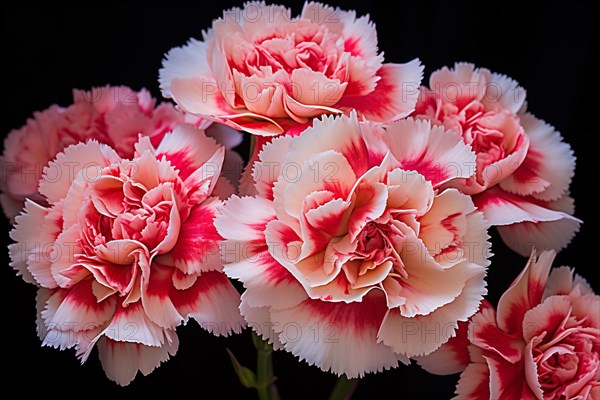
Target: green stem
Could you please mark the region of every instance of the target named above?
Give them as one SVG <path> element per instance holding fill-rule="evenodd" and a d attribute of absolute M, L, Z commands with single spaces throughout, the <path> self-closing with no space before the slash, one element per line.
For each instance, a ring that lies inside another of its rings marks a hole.
<path fill-rule="evenodd" d="M 260 400 L 269 400 L 269 393 L 268 389 L 269 383 L 269 378 L 272 377 L 272 372 L 271 353 L 266 351 L 258 350 L 257 355 L 257 388 L 258 396 Z"/>
<path fill-rule="evenodd" d="M 342 375 L 338 380 L 328 400 L 349 400 L 352 396 L 358 385 L 360 379 L 347 379 L 346 375 Z"/>
<path fill-rule="evenodd" d="M 249 152 L 249 156 L 248 154 L 249 159 L 251 158 L 254 153 L 254 150 L 256 146 L 256 139 L 254 135 L 251 135 L 250 147 Z"/>
<path fill-rule="evenodd" d="M 253 341 L 257 350 L 257 359 L 256 388 L 258 394 L 259 400 L 278 400 L 279 398 L 278 392 L 276 387 L 273 383 L 275 379 L 273 371 L 272 354 L 272 346 L 253 332 Z"/>

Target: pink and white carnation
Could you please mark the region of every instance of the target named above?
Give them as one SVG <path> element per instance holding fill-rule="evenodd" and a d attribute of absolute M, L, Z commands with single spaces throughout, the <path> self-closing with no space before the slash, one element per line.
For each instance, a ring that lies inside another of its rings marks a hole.
<path fill-rule="evenodd" d="M 356 112 L 349 116 L 325 117 L 296 137 L 281 136 L 264 146 L 253 169 L 257 195 L 253 197 L 231 197 L 215 220 L 218 232 L 224 239 L 222 250 L 225 274 L 243 282 L 245 288 L 240 309 L 249 325 L 265 339 L 324 370 L 355 377 L 396 366 L 410 357 L 431 353 L 454 334 L 458 321 L 465 321 L 476 311 L 486 290 L 484 281 L 489 253 L 487 223 L 470 198 L 456 189 L 439 189 L 449 180 L 470 177 L 455 163 L 475 162 L 475 155 L 457 134 L 442 127 L 410 118 L 386 126 L 359 121 Z"/>
<path fill-rule="evenodd" d="M 579 228 L 580 221 L 572 216 L 574 211 L 573 202 L 569 195 L 569 187 L 574 174 L 575 158 L 570 147 L 555 128 L 525 111 L 525 90 L 507 76 L 491 72 L 466 63 L 456 63 L 453 69 L 445 67 L 431 74 L 429 88 L 422 88 L 414 115 L 434 121 L 460 134 L 466 144 L 470 144 L 476 155 L 475 172 L 471 177 L 453 182 L 452 185 L 465 193 L 474 195 L 474 201 L 491 225 L 497 226 L 501 236 L 509 247 L 524 255 L 528 255 L 532 248 L 560 250 L 568 244 Z"/>
<path fill-rule="evenodd" d="M 224 198 L 233 193 L 233 187 L 220 177 L 225 149 L 195 127 L 180 125 L 164 136 L 156 147 L 148 136 L 139 136 L 132 159 L 123 158 L 111 147 L 92 140 L 64 148 L 46 168 L 39 185 L 39 191 L 46 201 L 46 206 L 28 199 L 9 236 L 17 243 L 10 245 L 11 265 L 24 280 L 38 286 L 38 333 L 44 345 L 61 349 L 74 348 L 83 363 L 97 343 L 101 362 L 107 376 L 122 386 L 131 382 L 139 371 L 145 376 L 177 351 L 178 341 L 175 329 L 191 317 L 212 334 L 223 335 L 240 331 L 245 324 L 238 310 L 240 295 L 222 272 L 219 248 L 220 237 L 212 222 Z"/>
<path fill-rule="evenodd" d="M 89 91 L 73 90 L 74 103 L 65 108 L 54 105 L 44 111 L 35 113 L 22 128 L 11 131 L 4 142 L 4 149 L 1 159 L 0 199 L 5 215 L 12 219 L 18 214 L 27 198 L 44 205 L 44 199 L 38 191 L 38 184 L 44 168 L 57 154 L 70 145 L 93 139 L 110 146 L 122 157 L 129 158 L 133 157 L 134 146 L 139 134 L 150 137 L 153 144 L 157 145 L 165 134 L 170 131 L 178 124 L 183 122 L 183 116 L 171 104 L 165 103 L 156 106 L 156 101 L 145 88 L 138 92 L 124 86 L 106 86 L 93 89 Z"/>
<path fill-rule="evenodd" d="M 497 311 L 487 302 L 483 303 L 480 311 L 471 318 L 468 335 L 469 347 L 459 347 L 455 341 L 452 347 L 446 345 L 429 357 L 438 360 L 452 360 L 449 365 L 459 365 L 464 363 L 465 354 L 469 363 L 462 366 L 463 371 L 456 389 L 457 399 L 466 400 L 509 399 L 530 399 L 557 400 L 570 399 L 593 400 L 600 399 L 600 296 L 596 295 L 587 282 L 568 267 L 556 268 L 549 272 L 556 253 L 549 251 L 536 256 L 534 251 L 524 270 L 500 299 Z M 444 371 L 446 364 L 434 363 L 431 359 L 426 361 L 426 369 L 435 373 L 453 373 L 457 371 Z"/>
<path fill-rule="evenodd" d="M 352 110 L 372 121 L 385 122 L 401 118 L 411 113 L 417 100 L 423 69 L 417 59 L 404 64 L 384 63 L 383 54 L 378 51 L 376 28 L 367 16 L 357 17 L 355 11 L 347 11 L 312 2 L 306 2 L 300 16 L 292 17 L 289 9 L 279 5 L 267 5 L 263 2 L 248 2 L 241 8 L 233 8 L 224 12 L 223 17 L 214 21 L 210 30 L 203 32 L 203 41 L 192 39 L 184 46 L 172 49 L 166 56 L 160 74 L 160 85 L 164 96 L 173 99 L 185 112 L 215 120 L 254 134 L 268 136 L 278 135 L 309 123 L 311 119 L 326 114 L 348 113 Z"/>

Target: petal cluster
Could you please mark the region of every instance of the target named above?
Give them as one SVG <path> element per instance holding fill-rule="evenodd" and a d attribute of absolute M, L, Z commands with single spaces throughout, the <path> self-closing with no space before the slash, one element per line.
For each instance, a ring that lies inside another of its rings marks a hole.
<path fill-rule="evenodd" d="M 36 112 L 26 125 L 9 133 L 4 143 L 4 150 L 0 161 L 2 165 L 1 192 L 0 199 L 5 215 L 12 219 L 20 212 L 26 197 L 43 204 L 44 198 L 38 191 L 38 183 L 47 164 L 67 146 L 92 139 L 111 146 L 121 157 L 129 158 L 133 157 L 134 146 L 139 134 L 150 137 L 154 145 L 158 144 L 164 135 L 184 120 L 183 116 L 171 105 L 167 103 L 156 105 L 156 101 L 145 88 L 138 92 L 124 86 L 107 86 L 94 88 L 90 91 L 74 90 L 74 103 L 65 108 L 54 105 L 41 112 Z"/>
<path fill-rule="evenodd" d="M 106 376 L 122 385 L 128 384 L 139 371 L 146 375 L 176 352 L 178 344 L 175 328 L 191 317 L 207 330 L 219 336 L 240 331 L 244 323 L 238 311 L 239 294 L 223 273 L 218 244 L 221 239 L 212 222 L 221 203 L 216 193 L 229 196 L 234 188 L 219 176 L 225 150 L 200 130 L 190 126 L 178 126 L 154 147 L 149 137 L 139 137 L 132 160 L 123 158 L 112 148 L 92 140 L 67 147 L 46 167 L 39 188 L 48 205 L 42 205 L 27 199 L 24 210 L 16 219 L 16 225 L 10 234 L 15 243 L 10 246 L 11 264 L 25 280 L 38 285 L 38 332 L 44 344 L 62 349 L 74 347 L 83 362 L 97 343 Z"/>
<path fill-rule="evenodd" d="M 267 5 L 262 2 L 248 2 L 243 7 L 224 11 L 223 17 L 213 21 L 212 28 L 204 32 L 202 41 L 191 39 L 185 46 L 173 49 L 167 54 L 160 72 L 160 84 L 165 97 L 173 99 L 182 109 L 191 114 L 204 116 L 254 134 L 268 136 L 282 134 L 295 126 L 309 123 L 312 118 L 325 114 L 347 113 L 353 109 L 370 120 L 383 122 L 401 118 L 412 112 L 416 103 L 423 70 L 418 60 L 402 64 L 384 63 L 383 54 L 378 51 L 375 26 L 367 16 L 357 17 L 355 11 L 346 11 L 312 2 L 306 2 L 300 16 L 292 17 L 289 9 L 279 5 Z"/>
<path fill-rule="evenodd" d="M 436 352 L 420 361 L 428 371 L 440 374 L 453 373 L 464 369 L 456 389 L 457 399 L 481 400 L 494 399 L 541 399 L 548 400 L 571 399 L 600 399 L 600 296 L 596 295 L 587 282 L 568 267 L 550 268 L 555 256 L 555 252 L 542 252 L 538 257 L 534 252 L 523 271 L 501 298 L 496 311 L 488 302 L 483 302 L 480 310 L 471 319 L 467 330 L 464 324 L 462 332 Z"/>
<path fill-rule="evenodd" d="M 487 223 L 474 206 L 470 197 L 453 188 L 439 189 L 453 179 L 469 177 L 469 169 L 459 167 L 474 162 L 475 155 L 458 135 L 441 127 L 432 127 L 428 121 L 408 119 L 384 127 L 360 121 L 353 112 L 349 117 L 326 117 L 296 137 L 280 137 L 265 146 L 253 170 L 257 193 L 255 197 L 231 197 L 214 223 L 225 240 L 222 250 L 228 276 L 241 280 L 245 287 L 241 309 L 250 326 L 280 347 L 326 370 L 354 377 L 393 366 L 409 357 L 431 353 L 454 334 L 457 322 L 465 320 L 476 311 L 485 292 L 484 277 L 489 255 Z M 312 325 L 324 330 L 317 340 L 309 333 Z M 291 335 L 292 324 L 300 333 L 298 337 Z M 347 352 L 348 348 L 356 349 L 360 354 Z M 437 335 L 426 337 L 429 331 L 435 331 Z"/>
<path fill-rule="evenodd" d="M 508 246 L 525 256 L 529 254 L 532 248 L 560 250 L 568 244 L 579 228 L 580 221 L 572 216 L 574 212 L 573 201 L 569 195 L 569 188 L 575 167 L 575 158 L 571 149 L 555 128 L 525 111 L 525 90 L 515 81 L 503 75 L 466 63 L 458 63 L 451 69 L 445 67 L 431 74 L 428 88 L 422 88 L 414 115 L 440 124 L 460 134 L 466 144 L 470 144 L 476 155 L 475 174 L 470 178 L 453 182 L 452 186 L 457 187 L 465 193 L 474 195 L 474 202 L 483 212 L 490 223 L 499 227 L 499 232 Z"/>

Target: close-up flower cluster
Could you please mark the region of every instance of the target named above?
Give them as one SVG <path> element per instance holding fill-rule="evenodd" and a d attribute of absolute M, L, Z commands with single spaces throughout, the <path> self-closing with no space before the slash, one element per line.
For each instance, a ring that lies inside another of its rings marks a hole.
<path fill-rule="evenodd" d="M 330 399 L 350 399 L 361 379 L 392 369 L 423 368 L 433 385 L 438 375 L 454 375 L 456 400 L 498 399 L 600 400 L 600 297 L 592 285 L 570 267 L 551 267 L 558 252 L 567 248 L 582 226 L 572 186 L 576 157 L 568 139 L 577 132 L 561 132 L 534 114 L 535 100 L 515 79 L 465 61 L 430 71 L 419 58 L 390 59 L 378 45 L 378 30 L 369 15 L 308 1 L 297 14 L 286 6 L 252 2 L 224 10 L 210 25 L 196 27 L 201 36 L 170 44 L 150 86 L 165 99 L 159 103 L 148 90 L 110 85 L 73 90 L 72 102 L 33 113 L 23 126 L 7 132 L 1 157 L 0 199 L 9 229 L 7 270 L 35 288 L 35 300 L 19 324 L 36 331 L 41 345 L 61 350 L 72 349 L 81 363 L 97 358 L 107 378 L 122 387 L 141 380 L 178 353 L 189 353 L 196 336 L 207 346 L 217 346 L 232 367 L 217 372 L 255 391 L 260 400 L 288 398 L 279 384 L 292 386 L 299 367 L 277 368 L 280 352 L 337 378 Z M 254 345 L 249 357 L 233 339 L 244 332 L 251 332 Z M 521 272 L 497 260 L 497 252 L 530 258 L 516 263 Z M 16 278 L 3 284 L 25 291 Z M 435 388 L 422 387 L 418 391 L 428 399 Z M 214 363 L 199 352 L 194 363 Z M 186 325 L 193 320 L 203 329 L 192 332 Z M 256 369 L 244 365 L 256 354 Z M 315 388 L 314 398 L 326 396 Z M 148 44 L 143 52 L 157 52 Z"/>

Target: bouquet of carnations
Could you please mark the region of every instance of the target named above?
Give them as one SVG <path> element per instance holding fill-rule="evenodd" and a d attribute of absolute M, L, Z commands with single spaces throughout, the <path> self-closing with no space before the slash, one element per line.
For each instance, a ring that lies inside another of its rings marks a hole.
<path fill-rule="evenodd" d="M 163 96 L 172 101 L 158 104 L 147 91 L 113 86 L 74 91 L 73 104 L 40 111 L 5 139 L 2 161 L 1 203 L 11 223 L 10 265 L 23 280 L 37 286 L 37 332 L 44 346 L 74 350 L 83 363 L 95 347 L 108 379 L 127 386 L 140 371 L 145 376 L 178 351 L 177 328 L 191 318 L 211 334 L 227 336 L 251 328 L 257 353 L 257 369 L 244 367 L 229 353 L 240 383 L 256 390 L 260 399 L 279 399 L 270 353 L 278 349 L 340 377 L 330 399 L 348 399 L 362 376 L 414 362 L 433 374 L 461 373 L 456 389 L 457 399 L 600 399 L 600 297 L 569 267 L 551 268 L 556 252 L 567 246 L 580 227 L 568 189 L 576 167 L 573 152 L 558 131 L 526 110 L 525 90 L 507 76 L 464 62 L 440 69 L 423 82 L 423 66 L 418 59 L 401 63 L 388 63 L 378 48 L 375 24 L 366 16 L 308 1 L 297 17 L 283 6 L 253 2 L 225 11 L 202 36 L 166 53 L 158 82 Z M 495 306 L 486 300 L 486 271 L 493 267 L 489 230 L 494 227 L 511 250 L 531 258 Z M 233 149 L 246 137 L 253 143 L 245 162 Z"/>

